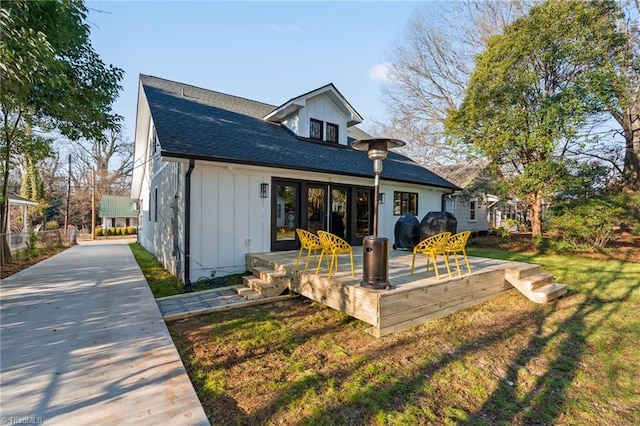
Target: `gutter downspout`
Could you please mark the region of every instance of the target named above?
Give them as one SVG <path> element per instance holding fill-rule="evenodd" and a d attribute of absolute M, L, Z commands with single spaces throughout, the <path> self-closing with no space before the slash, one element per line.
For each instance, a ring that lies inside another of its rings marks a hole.
<path fill-rule="evenodd" d="M 441 211 L 444 212 L 446 211 L 446 204 L 445 197 L 446 197 L 455 193 L 457 191 L 453 190 L 451 192 L 447 193 L 443 193 L 441 197 Z"/>
<path fill-rule="evenodd" d="M 189 159 L 189 167 L 186 173 L 185 188 L 185 216 L 184 231 L 185 235 L 184 240 L 185 248 L 184 252 L 185 256 L 184 275 L 185 273 L 185 292 L 192 292 L 192 287 L 190 279 L 190 228 L 191 206 L 191 177 L 195 164 L 195 159 Z"/>

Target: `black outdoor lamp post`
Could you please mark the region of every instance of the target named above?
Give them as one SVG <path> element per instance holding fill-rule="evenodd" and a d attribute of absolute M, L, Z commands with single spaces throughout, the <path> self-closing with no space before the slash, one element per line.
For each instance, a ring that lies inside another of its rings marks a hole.
<path fill-rule="evenodd" d="M 373 234 L 364 238 L 363 243 L 363 279 L 360 286 L 377 290 L 391 288 L 388 279 L 388 239 L 384 237 L 378 237 L 378 215 L 379 193 L 379 176 L 382 171 L 382 161 L 387 158 L 387 153 L 389 149 L 405 146 L 405 142 L 396 139 L 378 138 L 373 139 L 357 140 L 351 144 L 353 149 L 368 152 L 368 157 L 373 161 L 374 177 L 374 203 L 373 226 Z"/>

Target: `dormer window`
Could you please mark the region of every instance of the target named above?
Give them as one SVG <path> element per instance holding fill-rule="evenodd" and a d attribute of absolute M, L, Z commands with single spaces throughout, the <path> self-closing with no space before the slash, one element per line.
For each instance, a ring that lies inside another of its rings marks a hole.
<path fill-rule="evenodd" d="M 323 122 L 319 120 L 314 119 L 310 119 L 310 138 L 312 139 L 319 140 L 323 141 Z"/>
<path fill-rule="evenodd" d="M 326 138 L 327 142 L 331 142 L 338 143 L 338 131 L 339 127 L 337 124 L 327 123 L 327 136 Z"/>

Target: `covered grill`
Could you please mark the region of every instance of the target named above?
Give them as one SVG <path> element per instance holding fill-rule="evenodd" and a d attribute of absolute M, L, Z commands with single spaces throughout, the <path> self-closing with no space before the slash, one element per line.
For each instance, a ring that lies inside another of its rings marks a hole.
<path fill-rule="evenodd" d="M 395 241 L 392 247 L 394 250 L 399 249 L 405 249 L 412 250 L 421 240 L 421 232 L 420 223 L 413 213 L 407 212 L 402 215 L 395 224 L 394 233 Z"/>
<path fill-rule="evenodd" d="M 453 214 L 449 212 L 437 211 L 439 212 L 431 212 L 427 213 L 420 223 L 421 239 L 424 239 L 442 232 L 450 232 L 454 235 L 457 231 L 457 220 Z"/>

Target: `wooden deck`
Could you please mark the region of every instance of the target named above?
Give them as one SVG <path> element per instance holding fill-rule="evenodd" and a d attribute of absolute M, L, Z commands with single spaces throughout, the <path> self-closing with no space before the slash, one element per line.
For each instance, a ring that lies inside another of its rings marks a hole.
<path fill-rule="evenodd" d="M 308 271 L 303 272 L 306 252 L 301 259 L 299 269 L 295 267 L 297 251 L 246 254 L 248 271 L 267 268 L 289 277 L 288 283 L 291 291 L 357 318 L 373 326 L 367 331 L 377 337 L 409 329 L 414 326 L 490 300 L 514 289 L 514 280 L 531 276 L 542 275 L 538 266 L 525 263 L 470 257 L 472 272 L 468 273 L 463 263 L 463 276 L 455 275 L 455 265 L 451 261 L 453 276 L 449 278 L 442 257 L 437 260 L 441 279 L 437 280 L 433 268 L 426 272 L 426 259 L 422 255 L 417 257 L 414 275 L 410 274 L 412 253 L 408 251 L 391 251 L 389 255 L 389 282 L 394 288 L 387 290 L 373 290 L 360 286 L 362 275 L 362 247 L 354 247 L 355 278 L 351 276 L 350 263 L 347 254 L 339 257 L 339 271 L 329 279 L 324 259 L 319 275 L 315 275 L 315 261 L 311 259 Z M 546 279 L 544 285 L 553 286 L 553 298 L 565 293 L 565 288 Z M 534 289 L 529 279 L 525 285 Z M 546 297 L 544 301 L 552 300 Z M 526 294 L 519 286 L 519 290 Z"/>

